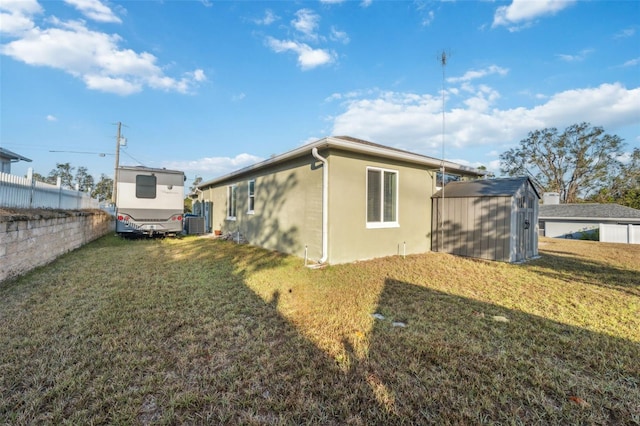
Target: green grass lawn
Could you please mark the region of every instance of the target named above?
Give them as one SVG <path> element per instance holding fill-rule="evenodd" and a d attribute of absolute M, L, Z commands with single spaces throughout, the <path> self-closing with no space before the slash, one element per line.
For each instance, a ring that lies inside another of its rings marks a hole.
<path fill-rule="evenodd" d="M 305 268 L 300 259 L 229 242 L 202 238 L 127 241 L 109 235 L 22 277 L 0 284 L 0 424 L 479 424 L 640 424 L 640 246 L 543 239 L 540 245 L 541 258 L 523 265 L 478 261 L 439 253 L 389 258 L 312 270 Z"/>

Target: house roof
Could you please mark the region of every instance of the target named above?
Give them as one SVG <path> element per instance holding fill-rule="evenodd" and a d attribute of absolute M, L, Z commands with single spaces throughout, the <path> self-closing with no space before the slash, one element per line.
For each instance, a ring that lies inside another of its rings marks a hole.
<path fill-rule="evenodd" d="M 540 198 L 535 188 L 531 183 L 528 177 L 518 177 L 514 178 L 505 178 L 491 179 L 457 182 L 451 182 L 445 185 L 444 190 L 444 198 L 484 197 L 482 196 L 495 197 L 509 197 L 515 195 L 518 190 L 527 182 L 533 187 L 536 194 Z M 443 191 L 442 188 L 431 197 L 438 198 L 442 197 Z"/>
<path fill-rule="evenodd" d="M 640 210 L 616 204 L 607 204 L 586 203 L 582 204 L 569 204 L 539 205 L 539 219 L 572 219 L 576 220 L 595 219 L 602 219 L 615 220 L 613 219 L 640 221 Z"/>
<path fill-rule="evenodd" d="M 220 183 L 241 175 L 258 170 L 292 159 L 311 154 L 312 148 L 323 149 L 338 149 L 357 153 L 373 155 L 390 159 L 403 161 L 436 169 L 442 166 L 442 160 L 402 150 L 347 136 L 333 136 L 323 138 L 255 164 L 208 181 L 201 183 L 197 188 L 202 188 Z M 487 172 L 448 161 L 444 161 L 444 167 L 452 173 L 475 177 L 487 175 Z"/>
<path fill-rule="evenodd" d="M 32 160 L 4 148 L 0 148 L 0 158 L 8 159 L 11 161 L 22 161 L 31 162 Z"/>

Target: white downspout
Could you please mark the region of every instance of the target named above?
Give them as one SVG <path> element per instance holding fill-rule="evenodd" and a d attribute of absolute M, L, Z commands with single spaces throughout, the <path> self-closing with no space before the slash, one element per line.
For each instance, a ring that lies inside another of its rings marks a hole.
<path fill-rule="evenodd" d="M 322 258 L 317 262 L 321 264 L 327 262 L 328 252 L 328 197 L 329 193 L 328 188 L 329 184 L 328 165 L 327 159 L 319 155 L 317 147 L 312 148 L 312 156 L 323 163 L 323 182 L 322 205 Z"/>

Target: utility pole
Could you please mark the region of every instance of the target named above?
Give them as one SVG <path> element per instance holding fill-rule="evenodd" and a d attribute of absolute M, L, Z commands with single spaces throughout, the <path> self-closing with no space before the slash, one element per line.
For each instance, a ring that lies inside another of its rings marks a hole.
<path fill-rule="evenodd" d="M 121 138 L 121 129 L 122 123 L 117 121 L 116 149 L 115 154 L 115 164 L 113 184 L 112 201 L 115 205 L 117 198 L 117 181 L 119 162 L 119 158 Z"/>

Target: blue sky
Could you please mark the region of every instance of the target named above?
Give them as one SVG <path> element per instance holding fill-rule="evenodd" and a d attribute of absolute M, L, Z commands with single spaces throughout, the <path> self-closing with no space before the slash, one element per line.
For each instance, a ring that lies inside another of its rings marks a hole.
<path fill-rule="evenodd" d="M 442 154 L 442 89 L 445 94 L 445 158 L 472 166 L 484 165 L 499 175 L 499 156 L 534 130 L 552 126 L 562 129 L 585 120 L 625 139 L 628 151 L 640 146 L 640 2 L 634 1 L 354 1 L 203 1 L 0 0 L 0 109 L 0 145 L 34 160 L 13 165 L 14 174 L 24 174 L 29 166 L 45 176 L 59 161 L 87 167 L 93 176 L 113 175 L 114 155 L 115 148 L 116 122 L 122 122 L 127 144 L 121 151 L 121 164 L 184 169 L 190 182 L 198 175 L 207 180 L 328 135 L 347 135 L 440 158 Z M 443 51 L 449 55 L 444 71 L 439 59 Z"/>

